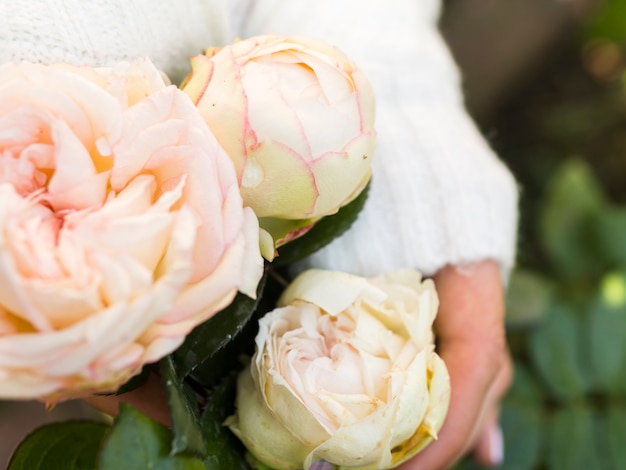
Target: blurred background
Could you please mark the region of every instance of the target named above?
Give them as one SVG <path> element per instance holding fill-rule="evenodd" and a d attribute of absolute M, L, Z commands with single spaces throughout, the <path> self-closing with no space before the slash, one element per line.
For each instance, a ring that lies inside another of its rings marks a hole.
<path fill-rule="evenodd" d="M 509 285 L 507 323 L 509 344 L 516 363 L 516 380 L 504 403 L 502 415 L 506 452 L 503 469 L 626 469 L 626 260 L 626 0 L 446 0 L 441 28 L 463 73 L 467 105 L 487 139 L 517 177 L 522 192 L 518 266 Z M 41 404 L 0 402 L 0 468 L 4 468 L 15 445 L 30 431 L 45 422 L 63 419 L 99 418 L 93 410 L 78 402 L 64 403 L 47 413 Z M 459 464 L 459 470 L 478 468 L 468 461 Z"/>
<path fill-rule="evenodd" d="M 521 213 L 518 262 L 509 284 L 507 312 L 508 341 L 515 360 L 515 381 L 503 405 L 501 421 L 505 440 L 505 469 L 626 469 L 626 9 L 626 0 L 483 0 L 449 0 L 441 27 L 462 70 L 468 108 L 495 150 L 514 172 L 521 189 Z M 466 460 L 458 469 L 476 469 L 475 465 Z"/>

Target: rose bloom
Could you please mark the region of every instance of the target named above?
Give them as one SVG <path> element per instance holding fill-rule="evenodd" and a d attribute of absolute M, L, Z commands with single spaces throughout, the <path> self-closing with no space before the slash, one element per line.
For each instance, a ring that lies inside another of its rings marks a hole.
<path fill-rule="evenodd" d="M 172 86 L 166 86 L 160 74 L 148 60 L 101 69 L 19 63 L 0 66 L 0 398 L 24 399 L 37 398 L 52 402 L 97 391 L 113 391 L 147 364 L 173 351 L 192 328 L 229 304 L 239 289 L 253 296 L 263 266 L 258 247 L 258 222 L 250 209 L 243 209 L 234 167 L 187 96 Z"/>
<path fill-rule="evenodd" d="M 320 41 L 302 37 L 285 38 L 269 35 L 240 41 L 223 48 L 209 48 L 206 53 L 192 58 L 192 71 L 181 88 L 191 97 L 235 164 L 245 203 L 254 209 L 262 226 L 271 233 L 277 246 L 303 233 L 319 218 L 333 213 L 356 197 L 368 182 L 375 141 L 374 121 L 375 105 L 372 88 L 363 73 L 339 50 Z"/>
<path fill-rule="evenodd" d="M 411 270 L 394 272 L 383 278 L 369 280 L 343 273 L 311 269 L 300 275 L 287 289 L 279 301 L 279 307 L 262 318 L 256 342 L 257 350 L 250 365 L 239 376 L 235 415 L 226 422 L 255 457 L 271 468 L 284 469 L 309 468 L 315 461 L 322 460 L 344 467 L 363 469 L 383 469 L 395 467 L 419 452 L 435 437 L 443 422 L 448 407 L 450 390 L 448 373 L 444 363 L 434 351 L 432 325 L 439 304 L 432 280 L 422 281 L 418 272 Z"/>

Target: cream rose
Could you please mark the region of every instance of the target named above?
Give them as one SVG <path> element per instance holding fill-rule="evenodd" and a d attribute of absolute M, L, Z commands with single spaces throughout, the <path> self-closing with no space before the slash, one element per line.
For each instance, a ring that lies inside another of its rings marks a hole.
<path fill-rule="evenodd" d="M 173 351 L 192 328 L 229 304 L 238 289 L 253 295 L 263 266 L 258 247 L 258 222 L 250 209 L 243 209 L 234 167 L 187 96 L 173 86 L 167 86 L 151 62 L 145 60 L 105 69 L 78 68 L 64 65 L 48 66 L 26 63 L 0 66 L 0 398 L 58 400 L 95 391 L 112 391 L 147 364 Z"/>
<path fill-rule="evenodd" d="M 193 100 L 235 164 L 245 203 L 255 210 L 262 226 L 272 234 L 277 246 L 303 233 L 316 219 L 333 213 L 356 197 L 368 182 L 375 141 L 374 120 L 375 108 L 373 92 L 364 74 L 340 51 L 318 40 L 300 37 L 285 38 L 271 35 L 254 37 L 223 48 L 209 48 L 205 54 L 192 58 L 193 71 L 181 87 Z"/>
<path fill-rule="evenodd" d="M 250 365 L 239 377 L 235 414 L 226 422 L 257 459 L 274 469 L 306 469 L 315 461 L 324 460 L 344 468 L 385 469 L 397 466 L 421 450 L 436 436 L 447 411 L 450 390 L 447 368 L 434 351 L 432 327 L 438 304 L 434 285 L 431 280 L 422 281 L 418 272 L 409 270 L 392 273 L 384 278 L 370 280 L 343 273 L 313 270 L 301 274 L 287 289 L 279 301 L 280 307 L 262 318 L 256 342 L 257 350 Z"/>

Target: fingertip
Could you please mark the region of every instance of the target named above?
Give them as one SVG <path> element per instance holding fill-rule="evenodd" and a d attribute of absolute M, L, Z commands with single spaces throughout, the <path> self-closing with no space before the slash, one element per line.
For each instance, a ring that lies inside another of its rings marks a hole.
<path fill-rule="evenodd" d="M 474 454 L 475 460 L 482 465 L 494 467 L 502 464 L 504 457 L 504 444 L 503 433 L 501 427 L 497 425 L 489 425 L 477 443 Z"/>

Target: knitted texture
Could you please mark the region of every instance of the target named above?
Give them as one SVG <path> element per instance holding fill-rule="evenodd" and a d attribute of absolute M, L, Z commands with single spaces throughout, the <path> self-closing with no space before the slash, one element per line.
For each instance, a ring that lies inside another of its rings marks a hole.
<path fill-rule="evenodd" d="M 243 31 L 243 35 L 253 35 L 265 31 L 316 36 L 340 47 L 363 69 L 372 82 L 377 100 L 377 123 L 378 139 L 371 192 L 364 210 L 351 230 L 307 261 L 304 266 L 322 267 L 372 276 L 388 270 L 409 266 L 430 274 L 447 264 L 464 264 L 488 258 L 497 260 L 506 276 L 514 261 L 517 220 L 517 189 L 513 177 L 489 148 L 464 109 L 457 69 L 436 27 L 439 5 L 435 0 L 396 0 L 386 3 L 376 0 L 252 0 Z"/>
<path fill-rule="evenodd" d="M 146 55 L 175 82 L 180 81 L 190 69 L 188 58 L 190 54 L 198 54 L 209 45 L 221 45 L 232 40 L 228 2 L 221 0 L 102 0 L 96 1 L 74 0 L 0 0 L 0 62 L 23 60 L 46 63 L 67 62 L 80 65 L 109 66 L 121 60 L 129 60 Z"/>
<path fill-rule="evenodd" d="M 58 61 L 106 66 L 118 61 L 147 55 L 177 82 L 188 70 L 188 55 L 198 53 L 208 45 L 221 45 L 235 38 L 267 33 L 308 35 L 322 38 L 342 48 L 366 73 L 376 90 L 378 139 L 372 187 L 367 205 L 352 230 L 312 257 L 305 265 L 371 275 L 410 265 L 429 275 L 446 264 L 462 264 L 487 258 L 497 259 L 506 274 L 513 265 L 517 217 L 517 190 L 512 176 L 490 149 L 464 110 L 458 73 L 436 27 L 439 5 L 438 0 L 229 0 L 110 0 L 95 2 L 80 0 L 0 0 L 0 62 L 23 59 L 48 63 Z"/>

